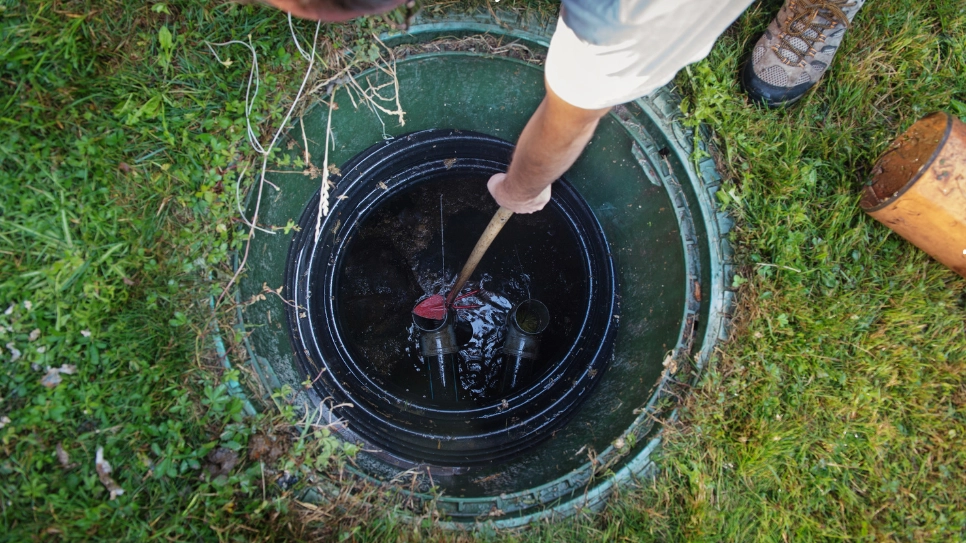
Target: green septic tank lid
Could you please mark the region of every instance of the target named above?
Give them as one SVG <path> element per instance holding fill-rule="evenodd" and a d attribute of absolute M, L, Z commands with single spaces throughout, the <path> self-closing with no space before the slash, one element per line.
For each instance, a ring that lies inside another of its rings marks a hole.
<path fill-rule="evenodd" d="M 412 480 L 397 488 L 421 501 L 434 503 L 453 528 L 480 521 L 497 528 L 521 526 L 538 519 L 557 518 L 602 505 L 616 486 L 649 474 L 654 467 L 651 456 L 660 443 L 659 419 L 675 419 L 677 390 L 696 381 L 718 341 L 724 339 L 732 306 L 730 250 L 724 238 L 732 223 L 713 203 L 721 179 L 706 152 L 694 153 L 694 133 L 680 123 L 679 101 L 668 87 L 652 95 L 618 107 L 603 119 L 585 153 L 565 176 L 589 203 L 610 243 L 620 286 L 620 324 L 610 365 L 573 419 L 551 438 L 518 457 L 501 464 L 420 476 L 413 491 Z M 394 79 L 405 121 L 351 98 L 344 88 L 335 89 L 329 162 L 337 166 L 385 138 L 433 128 L 466 129 L 514 141 L 544 95 L 541 60 L 553 27 L 520 19 L 498 25 L 484 16 L 414 25 L 407 34 L 381 36 L 384 43 L 398 52 L 393 69 L 373 68 L 354 77 L 363 90 L 382 88 L 384 110 L 395 110 Z M 301 386 L 306 378 L 295 364 L 282 301 L 272 296 L 239 309 L 240 328 L 251 332 L 246 342 L 251 366 L 267 391 L 287 385 L 298 392 L 294 403 L 319 409 L 323 416 L 334 416 L 323 398 Z M 249 264 L 239 286 L 239 297 L 246 301 L 262 291 L 262 284 L 282 285 L 292 235 L 255 233 Z M 260 215 L 263 226 L 295 223 L 319 187 L 319 181 L 301 173 L 270 174 L 277 189 L 265 194 Z M 327 102 L 307 109 L 293 139 L 307 142 L 312 157 L 322 157 L 329 111 Z M 359 453 L 359 476 L 387 484 L 403 469 L 379 455 Z M 473 37 L 481 35 L 501 45 L 494 48 Z M 311 492 L 307 499 L 324 499 L 324 494 Z M 349 428 L 342 438 L 358 441 Z M 331 198 L 339 196 L 337 176 Z"/>

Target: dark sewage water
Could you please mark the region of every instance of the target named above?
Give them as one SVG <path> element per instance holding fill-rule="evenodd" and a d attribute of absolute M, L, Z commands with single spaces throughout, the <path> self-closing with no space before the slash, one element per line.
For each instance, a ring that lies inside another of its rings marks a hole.
<path fill-rule="evenodd" d="M 381 387 L 417 404 L 431 402 L 428 367 L 420 355 L 418 334 L 410 316 L 414 305 L 431 294 L 446 295 L 497 206 L 486 190 L 486 179 L 455 177 L 425 181 L 388 199 L 366 217 L 347 247 L 338 281 L 336 303 L 338 322 L 351 355 Z M 553 203 L 539 213 L 513 216 L 495 240 L 456 302 L 457 375 L 460 403 L 488 404 L 500 401 L 499 385 L 504 363 L 500 350 L 507 313 L 515 304 L 530 298 L 541 300 L 549 309 L 551 322 L 541 336 L 541 351 L 527 387 L 558 365 L 571 348 L 587 310 L 589 293 L 587 266 L 573 227 Z"/>

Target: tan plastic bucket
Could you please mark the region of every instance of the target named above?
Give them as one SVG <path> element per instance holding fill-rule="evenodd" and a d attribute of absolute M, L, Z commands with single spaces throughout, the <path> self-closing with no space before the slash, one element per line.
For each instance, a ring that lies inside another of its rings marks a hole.
<path fill-rule="evenodd" d="M 938 111 L 918 121 L 897 139 L 891 145 L 878 160 L 872 171 L 872 183 L 866 187 L 860 205 L 870 215 L 960 275 L 966 278 L 966 124 L 949 114 Z"/>

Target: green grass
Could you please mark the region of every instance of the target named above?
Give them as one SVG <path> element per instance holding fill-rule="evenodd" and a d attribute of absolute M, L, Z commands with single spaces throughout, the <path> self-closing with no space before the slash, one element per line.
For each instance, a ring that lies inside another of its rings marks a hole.
<path fill-rule="evenodd" d="M 209 301 L 231 278 L 228 255 L 242 246 L 234 210 L 235 172 L 254 158 L 245 137 L 242 90 L 249 58 L 241 46 L 227 51 L 229 67 L 214 61 L 203 42 L 253 39 L 264 77 L 255 120 L 263 133 L 276 126 L 299 83 L 303 64 L 291 44 L 283 17 L 266 9 L 188 0 L 149 3 L 74 1 L 0 2 L 0 416 L 10 419 L 0 431 L 0 540 L 280 540 L 315 537 L 366 540 L 449 538 L 435 530 L 409 527 L 386 505 L 369 507 L 346 492 L 331 501 L 345 509 L 307 510 L 263 480 L 317 465 L 337 474 L 345 458 L 331 437 L 291 434 L 290 408 L 277 415 L 242 418 L 243 404 L 227 394 L 228 376 L 210 345 Z M 740 271 L 735 331 L 689 399 L 681 422 L 667 429 L 660 477 L 624 493 L 602 514 L 499 537 L 505 540 L 675 541 L 966 540 L 966 283 L 860 211 L 857 197 L 876 157 L 900 131 L 928 112 L 943 109 L 966 117 L 966 8 L 958 1 L 879 0 L 864 7 L 828 75 L 799 106 L 772 112 L 749 104 L 737 85 L 737 70 L 780 3 L 755 4 L 719 41 L 710 57 L 679 77 L 690 121 L 712 127 L 727 181 L 720 200 L 738 220 L 733 236 Z M 323 27 L 322 75 L 335 71 L 336 50 L 369 51 L 365 35 L 383 23 L 370 20 Z M 285 444 L 286 453 L 275 461 L 252 459 L 251 436 L 270 432 Z M 93 466 L 96 448 L 101 447 L 124 494 L 111 501 Z M 238 451 L 240 464 L 223 477 L 208 475 L 209 454 L 220 448 Z M 78 368 L 50 390 L 40 382 L 46 371 L 67 364 Z M 58 444 L 70 455 L 66 469 L 56 457 Z M 15 362 L 8 343 L 22 354 Z"/>
<path fill-rule="evenodd" d="M 148 541 L 153 540 L 263 539 L 281 534 L 290 504 L 276 492 L 265 494 L 265 477 L 298 465 L 335 441 L 291 438 L 286 457 L 265 467 L 250 459 L 220 478 L 208 475 L 209 454 L 222 447 L 244 458 L 249 436 L 285 427 L 280 415 L 243 419 L 243 402 L 227 394 L 227 383 L 238 376 L 225 373 L 208 340 L 212 329 L 208 299 L 220 293 L 230 274 L 228 254 L 244 242 L 235 232 L 234 191 L 238 168 L 249 160 L 240 83 L 248 76 L 246 51 L 240 47 L 221 53 L 235 62 L 226 67 L 213 59 L 203 42 L 251 38 L 260 55 L 264 90 L 256 107 L 256 124 L 280 122 L 292 71 L 298 71 L 283 17 L 271 10 L 205 2 L 132 3 L 120 1 L 8 2 L 0 4 L 0 333 L 0 505 L 0 540 Z M 101 447 L 124 494 L 111 501 L 95 470 L 95 451 Z M 76 366 L 54 389 L 40 384 L 49 367 L 58 368 Z M 329 46 L 353 47 L 342 42 L 344 27 L 327 30 Z M 58 445 L 67 453 L 66 468 L 56 457 Z"/>

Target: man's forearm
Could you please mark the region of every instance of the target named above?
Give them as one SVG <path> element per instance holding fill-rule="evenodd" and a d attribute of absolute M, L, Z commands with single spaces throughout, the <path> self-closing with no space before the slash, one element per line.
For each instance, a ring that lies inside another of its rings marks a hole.
<path fill-rule="evenodd" d="M 499 179 L 496 188 L 491 182 L 491 192 L 501 205 L 517 212 L 534 212 L 546 203 L 541 197 L 550 185 L 565 172 L 576 161 L 594 132 L 599 120 L 610 109 L 586 110 L 572 106 L 561 99 L 548 87 L 547 95 L 526 126 L 521 135 L 507 174 Z"/>

